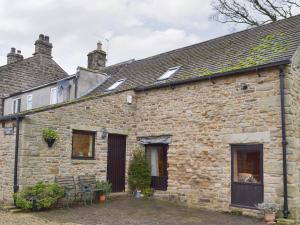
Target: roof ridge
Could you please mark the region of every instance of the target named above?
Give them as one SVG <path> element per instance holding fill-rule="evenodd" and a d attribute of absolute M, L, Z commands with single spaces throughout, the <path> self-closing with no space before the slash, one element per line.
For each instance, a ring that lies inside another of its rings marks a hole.
<path fill-rule="evenodd" d="M 164 55 L 168 55 L 176 52 L 181 51 L 187 50 L 196 46 L 207 44 L 207 43 L 215 41 L 219 39 L 227 38 L 227 37 L 240 34 L 241 33 L 248 32 L 252 30 L 261 29 L 266 26 L 269 27 L 272 25 L 285 22 L 285 21 L 293 19 L 296 17 L 299 17 L 300 19 L 300 14 L 298 14 L 285 19 L 283 19 L 265 24 L 259 26 L 253 27 L 239 31 L 232 33 L 224 35 L 217 37 L 204 41 L 193 44 L 179 48 L 171 50 L 157 54 L 140 59 L 134 60 L 132 63 L 132 64 L 137 63 L 144 60 L 148 60 Z M 121 63 L 117 63 L 117 64 L 110 65 L 110 67 L 117 66 Z"/>

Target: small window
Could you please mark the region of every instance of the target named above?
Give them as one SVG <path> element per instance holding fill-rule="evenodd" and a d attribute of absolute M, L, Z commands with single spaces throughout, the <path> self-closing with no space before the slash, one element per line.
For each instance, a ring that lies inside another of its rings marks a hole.
<path fill-rule="evenodd" d="M 50 91 L 50 104 L 56 104 L 58 99 L 57 91 L 57 87 L 53 87 L 55 88 L 51 88 Z"/>
<path fill-rule="evenodd" d="M 18 98 L 13 100 L 12 111 L 13 115 L 15 113 L 17 113 L 21 111 L 21 98 Z"/>
<path fill-rule="evenodd" d="M 95 136 L 96 132 L 86 131 L 73 130 L 72 141 L 72 158 L 77 159 L 94 159 L 95 138 Z"/>
<path fill-rule="evenodd" d="M 171 68 L 167 71 L 161 76 L 157 79 L 158 81 L 163 80 L 169 79 L 173 74 L 178 71 L 180 67 L 179 66 L 177 67 Z"/>
<path fill-rule="evenodd" d="M 115 89 L 122 84 L 125 80 L 126 79 L 121 79 L 117 81 L 112 85 L 108 88 L 105 90 L 110 91 Z"/>
<path fill-rule="evenodd" d="M 31 94 L 27 96 L 27 110 L 33 109 L 32 108 L 32 95 Z"/>

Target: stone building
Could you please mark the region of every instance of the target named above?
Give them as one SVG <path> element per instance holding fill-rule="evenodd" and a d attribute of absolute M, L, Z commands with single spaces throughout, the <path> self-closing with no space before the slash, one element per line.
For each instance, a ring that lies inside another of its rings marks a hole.
<path fill-rule="evenodd" d="M 42 85 L 61 79 L 68 77 L 68 75 L 52 58 L 52 43 L 50 43 L 49 37 L 42 34 L 40 34 L 38 39 L 35 43 L 35 51 L 31 57 L 24 59 L 20 51 L 13 47 L 7 55 L 7 64 L 0 67 L 0 115 L 3 115 L 3 98 L 8 96 L 11 94 L 35 87 Z"/>
<path fill-rule="evenodd" d="M 108 74 L 109 78 L 88 96 L 70 102 L 52 105 L 16 114 L 1 117 L 2 125 L 0 132 L 0 200 L 11 201 L 12 192 L 41 180 L 53 182 L 55 176 L 64 175 L 96 174 L 98 179 L 106 179 L 112 182 L 114 192 L 127 190 L 126 168 L 133 151 L 137 149 L 144 149 L 151 165 L 152 185 L 157 197 L 184 203 L 191 206 L 221 211 L 240 211 L 246 214 L 258 214 L 254 204 L 265 201 L 277 203 L 283 216 L 300 220 L 299 157 L 300 119 L 299 115 L 300 61 L 300 15 L 272 23 L 140 60 L 126 62 L 101 68 L 102 72 Z M 44 128 L 56 129 L 60 137 L 50 149 L 41 136 Z"/>

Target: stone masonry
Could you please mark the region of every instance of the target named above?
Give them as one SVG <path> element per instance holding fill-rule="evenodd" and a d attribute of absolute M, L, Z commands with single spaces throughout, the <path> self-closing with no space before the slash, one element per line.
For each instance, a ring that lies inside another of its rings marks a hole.
<path fill-rule="evenodd" d="M 172 141 L 168 150 L 168 190 L 164 192 L 156 192 L 158 197 L 171 199 L 182 202 L 190 206 L 207 208 L 212 210 L 225 211 L 240 210 L 246 213 L 257 213 L 257 211 L 241 210 L 230 206 L 231 186 L 231 157 L 230 144 L 243 143 L 263 143 L 264 161 L 264 201 L 274 201 L 282 208 L 283 195 L 281 128 L 279 80 L 279 68 L 273 68 L 250 73 L 220 78 L 177 86 L 138 92 L 126 91 L 39 110 L 29 113 L 22 122 L 19 177 L 20 188 L 30 185 L 40 180 L 52 182 L 55 175 L 75 175 L 90 173 L 96 174 L 99 179 L 106 179 L 107 140 L 101 138 L 101 129 L 106 128 L 109 133 L 127 134 L 127 160 L 129 160 L 133 150 L 144 147 L 137 142 L 139 137 L 164 135 L 171 135 Z M 294 76 L 297 65 L 286 68 L 287 76 L 287 126 L 289 138 L 289 196 L 291 212 L 291 217 L 297 218 L 299 207 L 299 154 L 296 150 L 299 142 L 299 113 L 297 108 L 299 103 L 299 79 Z M 96 144 L 95 148 L 96 160 L 71 160 L 71 148 L 72 129 L 76 129 L 97 131 Z M 0 129 L 0 154 L 13 158 L 14 140 L 13 136 L 4 136 Z M 42 130 L 47 127 L 55 128 L 59 135 L 59 140 L 55 143 L 53 148 L 48 148 L 42 137 Z M 13 160 L 0 161 L 2 176 L 13 167 Z M 2 200 L 11 200 L 11 193 L 12 187 L 2 186 L 0 190 L 2 194 Z M 133 95 L 133 104 L 127 104 L 126 99 L 128 95 Z M 5 184 L 9 184 L 11 178 L 7 175 Z M 247 84 L 248 88 L 244 91 L 241 84 Z"/>

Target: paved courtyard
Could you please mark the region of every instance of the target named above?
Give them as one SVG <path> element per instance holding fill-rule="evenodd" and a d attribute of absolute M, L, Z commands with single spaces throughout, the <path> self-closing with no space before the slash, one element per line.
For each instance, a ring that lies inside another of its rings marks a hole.
<path fill-rule="evenodd" d="M 67 225 L 73 225 L 77 224 L 88 225 L 161 225 L 159 224 L 168 225 L 260 225 L 264 224 L 258 220 L 251 218 L 220 213 L 211 212 L 187 208 L 170 203 L 151 200 L 136 200 L 125 197 L 114 199 L 104 204 L 95 204 L 91 206 L 81 207 L 77 207 L 66 209 L 53 210 L 35 213 L 12 213 L 0 211 L 0 225 L 7 225 L 15 224 L 20 225 L 56 225 L 60 224 Z"/>

